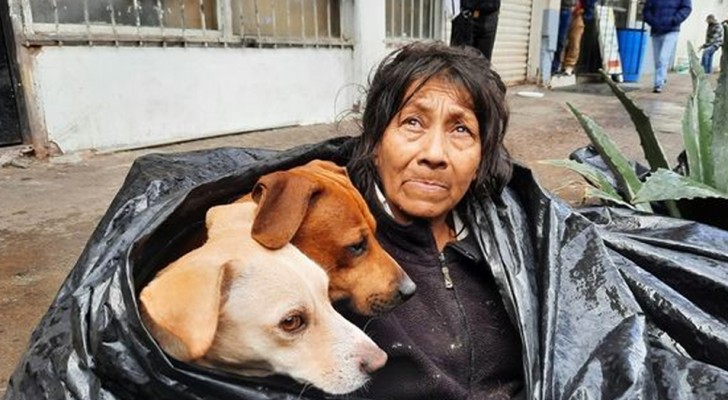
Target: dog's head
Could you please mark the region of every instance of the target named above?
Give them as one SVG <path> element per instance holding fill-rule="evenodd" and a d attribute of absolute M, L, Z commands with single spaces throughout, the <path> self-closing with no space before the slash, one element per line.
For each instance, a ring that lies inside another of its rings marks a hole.
<path fill-rule="evenodd" d="M 344 168 L 330 162 L 315 160 L 303 166 L 266 175 L 261 178 L 253 189 L 252 198 L 259 204 L 252 232 L 253 238 L 266 247 L 273 249 L 278 248 L 290 242 L 315 261 L 328 273 L 330 281 L 329 294 L 333 301 L 347 299 L 354 310 L 365 315 L 376 315 L 384 313 L 403 302 L 414 294 L 415 285 L 393 258 L 384 250 L 375 238 L 376 223 L 363 198 L 352 184 Z"/>
<path fill-rule="evenodd" d="M 333 394 L 348 393 L 361 387 L 368 379 L 368 374 L 384 365 L 387 356 L 366 335 L 334 310 L 328 298 L 328 278 L 321 268 L 289 243 L 276 250 L 268 250 L 250 238 L 250 224 L 241 228 L 239 220 L 252 221 L 255 204 L 240 203 L 212 208 L 208 214 L 208 241 L 201 247 L 184 256 L 160 272 L 140 293 L 142 315 L 146 324 L 161 347 L 174 358 L 219 368 L 244 375 L 261 376 L 277 373 L 284 374 Z"/>

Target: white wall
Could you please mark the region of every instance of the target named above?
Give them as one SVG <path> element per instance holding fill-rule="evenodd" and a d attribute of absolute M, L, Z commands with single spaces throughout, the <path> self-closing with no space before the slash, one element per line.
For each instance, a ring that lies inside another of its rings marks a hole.
<path fill-rule="evenodd" d="M 335 121 L 337 114 L 352 106 L 357 89 L 352 86 L 352 51 L 348 49 L 165 48 L 101 47 L 43 47 L 34 60 L 34 76 L 37 96 L 44 115 L 49 138 L 65 152 L 86 149 L 128 148 L 265 128 Z"/>

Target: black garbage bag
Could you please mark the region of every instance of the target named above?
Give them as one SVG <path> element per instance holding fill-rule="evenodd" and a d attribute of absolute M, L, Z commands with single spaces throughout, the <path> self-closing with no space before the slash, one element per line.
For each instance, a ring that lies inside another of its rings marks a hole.
<path fill-rule="evenodd" d="M 469 198 L 467 206 L 474 217 L 471 227 L 498 284 L 503 300 L 522 338 L 527 397 L 531 399 L 649 399 L 653 398 L 696 399 L 728 398 L 728 232 L 692 222 L 610 208 L 596 208 L 576 211 L 541 190 L 529 170 L 517 166 L 508 188 L 500 198 Z M 181 154 L 143 156 L 134 163 L 125 182 L 51 306 L 32 335 L 29 346 L 9 382 L 5 399 L 300 399 L 324 395 L 311 389 L 304 390 L 289 378 L 257 379 L 241 377 L 169 359 L 158 347 L 140 321 L 136 295 L 156 271 L 178 256 L 189 236 L 203 225 L 205 210 L 250 190 L 260 175 L 322 158 L 344 164 L 353 140 L 342 138 L 281 152 L 225 148 Z"/>

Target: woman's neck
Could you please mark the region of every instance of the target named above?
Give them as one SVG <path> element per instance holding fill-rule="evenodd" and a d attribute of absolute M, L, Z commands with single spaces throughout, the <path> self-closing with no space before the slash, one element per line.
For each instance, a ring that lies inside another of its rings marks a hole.
<path fill-rule="evenodd" d="M 447 218 L 443 218 L 431 221 L 430 225 L 433 236 L 435 240 L 438 251 L 442 251 L 447 243 L 451 241 L 455 238 L 455 234 L 452 228 L 448 223 Z"/>

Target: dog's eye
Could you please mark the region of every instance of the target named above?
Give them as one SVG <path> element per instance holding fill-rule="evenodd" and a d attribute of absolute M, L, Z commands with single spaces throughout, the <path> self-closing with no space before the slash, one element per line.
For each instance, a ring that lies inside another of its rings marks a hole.
<path fill-rule="evenodd" d="M 366 239 L 363 239 L 363 240 L 355 244 L 347 246 L 347 249 L 355 256 L 359 256 L 363 254 L 367 249 L 367 244 Z"/>
<path fill-rule="evenodd" d="M 282 319 L 279 323 L 279 327 L 284 331 L 289 333 L 293 333 L 298 331 L 302 329 L 306 326 L 306 322 L 303 316 L 299 314 L 292 314 Z"/>

